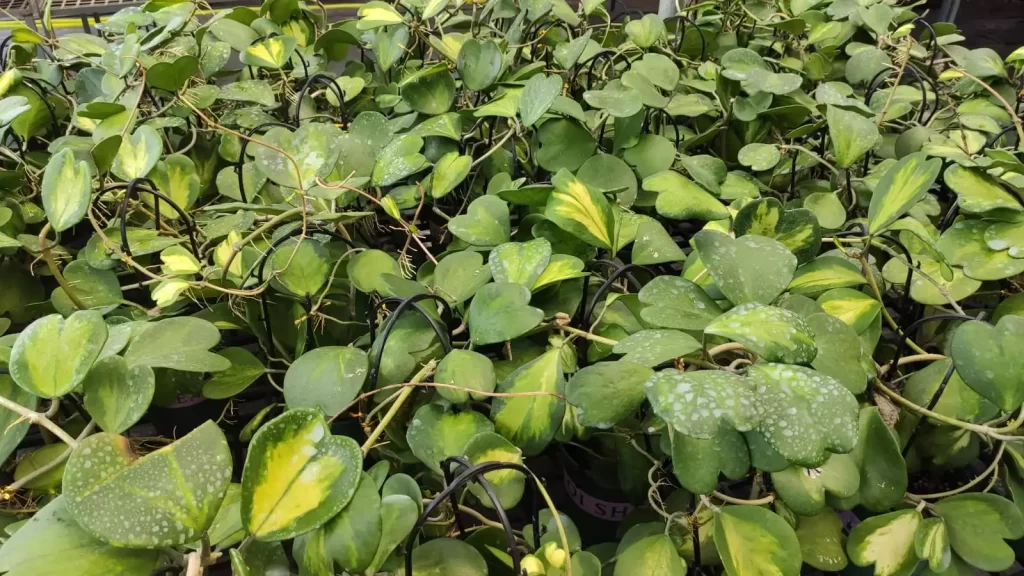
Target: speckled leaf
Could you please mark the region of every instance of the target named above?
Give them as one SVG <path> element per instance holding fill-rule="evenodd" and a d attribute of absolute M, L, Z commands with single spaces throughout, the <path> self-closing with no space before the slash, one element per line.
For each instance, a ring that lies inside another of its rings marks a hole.
<path fill-rule="evenodd" d="M 768 304 L 784 291 L 792 279 L 797 266 L 797 259 L 788 248 L 776 241 L 762 236 L 750 235 L 735 239 L 717 230 L 703 230 L 694 237 L 694 241 L 703 261 L 722 293 L 736 305 L 752 302 Z"/>
<path fill-rule="evenodd" d="M 679 277 L 666 275 L 657 277 L 642 288 L 638 296 L 639 301 L 648 305 L 640 311 L 641 319 L 656 326 L 684 330 L 703 330 L 709 323 L 722 314 L 721 308 L 702 288 L 690 281 Z"/>
<path fill-rule="evenodd" d="M 549 394 L 512 397 L 497 397 L 492 402 L 490 415 L 495 424 L 496 431 L 522 449 L 526 456 L 532 456 L 540 453 L 552 439 L 562 420 L 565 407 L 565 402 Z M 559 349 L 552 349 L 517 369 L 498 385 L 498 392 L 538 392 L 564 394 L 565 383 Z"/>
<path fill-rule="evenodd" d="M 146 412 L 152 400 L 155 389 L 155 376 L 151 368 L 141 365 L 129 366 L 122 357 L 114 355 L 103 358 L 94 364 L 83 383 L 84 403 L 86 409 L 103 431 L 115 434 L 120 434 L 138 422 Z"/>
<path fill-rule="evenodd" d="M 376 552 L 381 535 L 381 496 L 370 474 L 362 473 L 357 489 L 348 505 L 325 525 L 325 549 L 339 566 L 348 572 L 355 573 L 361 572 L 369 566 Z"/>
<path fill-rule="evenodd" d="M 468 410 L 456 413 L 447 411 L 439 404 L 428 404 L 419 408 L 415 413 L 406 432 L 406 441 L 411 451 L 421 462 L 440 476 L 442 473 L 441 462 L 447 458 L 462 455 L 469 440 L 478 434 L 493 431 L 494 426 L 486 416 L 472 410 Z"/>
<path fill-rule="evenodd" d="M 44 398 L 53 398 L 61 396 L 76 388 L 85 378 L 89 370 L 99 355 L 107 338 L 107 328 L 100 313 L 95 311 L 77 311 L 66 319 L 57 314 L 49 315 L 34 321 L 15 339 L 10 358 L 10 373 L 17 384 L 27 391 Z"/>
<path fill-rule="evenodd" d="M 110 171 L 123 180 L 126 181 L 147 176 L 160 158 L 162 151 L 162 145 L 159 135 L 152 127 L 144 125 L 136 129 L 132 135 L 123 139 Z"/>
<path fill-rule="evenodd" d="M 737 158 L 739 162 L 755 171 L 761 171 L 770 170 L 776 166 L 781 159 L 781 154 L 777 146 L 770 144 L 753 143 L 745 145 L 739 152 Z"/>
<path fill-rule="evenodd" d="M 767 509 L 753 506 L 729 506 L 721 509 L 716 515 L 714 540 L 728 576 L 759 576 L 769 567 L 779 576 L 797 576 L 800 572 L 801 558 L 799 541 L 790 525 L 781 517 Z"/>
<path fill-rule="evenodd" d="M 849 111 L 828 104 L 827 115 L 827 123 L 829 130 L 829 134 L 836 156 L 836 162 L 839 168 L 849 168 L 867 153 L 875 148 L 882 140 L 874 121 L 856 112 Z"/>
<path fill-rule="evenodd" d="M 490 358 L 472 350 L 466 350 L 456 349 L 445 356 L 439 363 L 433 379 L 438 383 L 450 384 L 455 386 L 485 393 L 493 392 L 496 385 L 496 379 L 493 363 Z M 440 387 L 436 389 L 439 395 L 451 402 L 461 404 L 468 402 L 470 398 L 479 401 L 485 400 L 487 396 L 463 390 Z"/>
<path fill-rule="evenodd" d="M 56 232 L 61 232 L 76 224 L 84 218 L 92 192 L 92 169 L 87 161 L 77 162 L 72 150 L 66 148 L 50 157 L 44 172 L 41 190 L 42 201 L 48 221 Z"/>
<path fill-rule="evenodd" d="M 584 91 L 583 100 L 592 107 L 606 111 L 610 116 L 618 118 L 626 118 L 638 113 L 644 107 L 639 91 L 627 86 L 620 79 L 612 79 L 602 89 Z"/>
<path fill-rule="evenodd" d="M 883 230 L 905 214 L 925 196 L 941 171 L 942 161 L 937 158 L 929 159 L 925 153 L 916 153 L 905 156 L 889 168 L 876 186 L 871 198 L 868 216 L 868 231 L 874 233 Z"/>
<path fill-rule="evenodd" d="M 670 368 L 656 374 L 645 383 L 647 397 L 656 413 L 682 435 L 706 439 L 713 438 L 718 432 L 721 422 L 726 422 L 738 431 L 752 430 L 758 424 L 754 381 L 725 371 L 708 371 L 682 372 Z"/>
<path fill-rule="evenodd" d="M 815 516 L 799 517 L 796 534 L 800 544 L 803 561 L 810 566 L 828 572 L 837 572 L 849 565 L 844 546 L 843 522 L 834 510 L 827 509 Z"/>
<path fill-rule="evenodd" d="M 1024 318 L 1010 315 L 1001 318 L 995 327 L 980 321 L 970 321 L 958 327 L 953 336 L 951 354 L 958 373 L 965 383 L 981 395 L 1006 411 L 1012 411 L 1020 407 L 1024 399 L 1024 358 L 1020 353 L 1024 344 Z"/>
<path fill-rule="evenodd" d="M 153 550 L 122 548 L 110 546 L 93 537 L 79 526 L 68 509 L 66 496 L 58 496 L 36 513 L 10 537 L 0 549 L 0 571 L 9 576 L 131 576 L 149 574 L 157 566 L 161 552 Z"/>
<path fill-rule="evenodd" d="M 773 486 L 788 508 L 797 514 L 805 516 L 813 516 L 823 511 L 826 506 L 826 493 L 839 498 L 846 498 L 855 495 L 859 487 L 860 473 L 855 459 L 847 454 L 832 454 L 824 464 L 815 468 L 806 468 L 795 465 L 778 472 L 772 473 L 771 478 Z"/>
<path fill-rule="evenodd" d="M 518 111 L 524 126 L 529 127 L 536 123 L 551 106 L 562 89 L 563 82 L 560 75 L 552 75 L 538 74 L 533 76 L 527 81 L 519 98 Z"/>
<path fill-rule="evenodd" d="M 530 290 L 521 284 L 505 283 L 491 283 L 486 285 L 477 292 L 470 305 L 467 320 L 474 345 L 492 344 L 517 338 L 537 326 L 544 317 L 544 312 L 540 309 L 529 306 Z"/>
<path fill-rule="evenodd" d="M 420 153 L 424 144 L 422 137 L 410 135 L 403 135 L 394 139 L 378 152 L 374 163 L 371 178 L 372 184 L 376 186 L 389 186 L 417 172 L 426 166 L 428 160 Z"/>
<path fill-rule="evenodd" d="M 527 242 L 512 242 L 499 245 L 491 253 L 489 257 L 489 265 L 492 277 L 496 283 L 515 283 L 532 288 L 547 266 L 551 258 L 551 244 L 545 238 L 538 238 Z"/>
<path fill-rule="evenodd" d="M 287 156 L 266 146 L 250 145 L 248 149 L 253 151 L 256 168 L 279 186 L 307 190 L 316 184 L 317 177 L 326 177 L 333 169 L 341 151 L 341 130 L 332 124 L 320 123 L 307 123 L 293 132 L 286 128 L 280 127 L 273 127 L 260 139 L 289 155 Z"/>
<path fill-rule="evenodd" d="M 215 372 L 227 369 L 231 365 L 229 360 L 208 350 L 220 342 L 220 331 L 210 322 L 196 317 L 176 317 L 149 323 L 136 334 L 124 355 L 129 366 L 144 365 L 153 368 L 168 368 L 181 371 L 202 372 Z"/>
<path fill-rule="evenodd" d="M 439 262 L 435 269 L 433 277 L 433 283 L 437 293 L 453 304 L 458 304 L 472 297 L 477 291 L 491 280 L 491 268 L 483 263 L 483 256 L 477 252 L 469 250 L 448 255 Z"/>
<path fill-rule="evenodd" d="M 922 521 L 915 535 L 914 543 L 917 556 L 922 559 L 927 561 L 930 571 L 937 573 L 942 573 L 948 569 L 951 562 L 951 552 L 948 534 L 944 521 L 940 518 L 927 518 Z"/>
<path fill-rule="evenodd" d="M 1006 250 L 1008 255 L 1012 258 L 1019 259 L 1024 258 L 1024 227 L 1016 222 L 997 222 L 988 227 L 985 231 L 984 235 L 984 239 L 989 249 L 998 251 Z"/>
<path fill-rule="evenodd" d="M 154 548 L 179 545 L 196 540 L 213 522 L 231 478 L 232 461 L 225 435 L 215 423 L 208 421 L 187 435 L 167 446 L 140 458 L 134 452 L 127 438 L 109 433 L 100 433 L 82 440 L 66 464 L 63 487 L 69 510 L 82 528 L 104 541 L 121 547 Z"/>
<path fill-rule="evenodd" d="M 285 374 L 283 386 L 285 399 L 289 408 L 318 408 L 328 415 L 333 415 L 344 409 L 357 395 L 361 389 L 366 378 L 368 366 L 367 354 L 358 348 L 337 346 L 325 346 L 306 353 L 294 361 Z"/>
<path fill-rule="evenodd" d="M 357 442 L 351 438 L 333 435 L 318 409 L 298 409 L 286 412 L 260 428 L 253 437 L 242 475 L 242 522 L 249 534 L 262 541 L 275 541 L 288 539 L 321 526 L 341 510 L 351 499 L 359 482 L 362 466 L 362 455 Z"/>
<path fill-rule="evenodd" d="M 774 448 L 792 463 L 810 467 L 821 465 L 829 458 L 829 452 L 844 453 L 851 451 L 857 442 L 858 401 L 842 384 L 829 377 L 808 368 L 781 364 L 755 364 L 748 369 L 748 374 L 756 383 L 758 430 Z"/>
<path fill-rule="evenodd" d="M 614 346 L 613 352 L 617 354 L 624 354 L 622 361 L 635 363 L 651 367 L 692 353 L 701 349 L 701 344 L 695 338 L 684 332 L 676 330 L 660 329 L 645 329 L 632 334 L 621 340 Z"/>
<path fill-rule="evenodd" d="M 686 256 L 682 249 L 675 242 L 662 224 L 654 219 L 641 222 L 637 229 L 636 238 L 633 245 L 631 257 L 631 263 L 642 265 L 661 264 L 684 261 Z"/>
<path fill-rule="evenodd" d="M 957 164 L 953 164 L 944 172 L 944 182 L 957 196 L 957 203 L 962 212 L 970 214 L 981 214 L 998 209 L 1004 209 L 1018 212 L 1024 211 L 1024 207 L 1018 198 L 1006 191 L 996 179 L 980 171 L 963 167 Z M 936 158 L 933 162 L 940 162 Z"/>
<path fill-rule="evenodd" d="M 470 244 L 477 246 L 493 246 L 508 241 L 510 233 L 509 212 L 507 204 L 499 198 L 487 195 L 479 197 L 469 204 L 466 213 L 458 215 L 449 222 L 449 229 L 454 236 Z"/>
<path fill-rule="evenodd" d="M 724 337 L 742 344 L 769 362 L 780 362 L 792 364 L 809 364 L 818 353 L 811 328 L 801 316 L 786 309 L 754 303 L 749 303 L 738 306 L 718 317 L 706 326 L 705 333 Z"/>
<path fill-rule="evenodd" d="M 1024 259 L 1012 257 L 1007 250 L 993 250 L 986 242 L 985 232 L 994 225 L 987 221 L 973 219 L 958 221 L 942 234 L 936 246 L 950 265 L 961 266 L 965 275 L 976 280 L 987 281 L 1008 278 L 1024 272 Z"/>
<path fill-rule="evenodd" d="M 944 520 L 948 533 L 950 545 L 955 553 L 972 565 L 987 572 L 998 572 L 1009 569 L 1015 561 L 1013 549 L 1003 540 L 1017 540 L 1024 536 L 1024 517 L 1019 509 L 1009 500 L 992 493 L 965 493 L 945 498 L 935 503 L 934 512 Z"/>
<path fill-rule="evenodd" d="M 901 502 L 908 485 L 907 466 L 902 456 L 899 444 L 890 429 L 882 419 L 876 407 L 871 406 L 861 409 L 859 416 L 857 448 L 853 454 L 860 464 L 861 476 L 859 495 L 861 504 L 869 510 L 879 512 L 891 509 Z"/>
<path fill-rule="evenodd" d="M 774 198 L 761 198 L 748 203 L 735 215 L 734 228 L 737 237 L 752 234 L 774 239 L 793 252 L 801 263 L 813 260 L 818 254 L 821 243 L 821 231 L 819 223 L 813 213 L 806 209 L 785 210 L 780 201 Z"/>
<path fill-rule="evenodd" d="M 614 362 L 601 362 L 582 368 L 569 381 L 567 387 L 567 398 L 569 403 L 576 408 L 576 417 L 581 425 L 596 428 L 607 429 L 629 416 L 642 404 L 645 393 L 644 383 L 655 374 L 648 366 L 622 360 Z"/>
<path fill-rule="evenodd" d="M 856 526 L 850 533 L 846 549 L 853 564 L 864 567 L 874 565 L 875 576 L 910 576 L 919 564 L 914 545 L 915 535 L 922 521 L 921 513 L 912 509 L 898 511 L 869 518 Z"/>

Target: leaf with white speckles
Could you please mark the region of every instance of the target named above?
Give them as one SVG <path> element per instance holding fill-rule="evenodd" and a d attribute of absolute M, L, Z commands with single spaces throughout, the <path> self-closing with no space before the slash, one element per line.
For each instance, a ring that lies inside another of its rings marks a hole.
<path fill-rule="evenodd" d="M 613 348 L 613 352 L 617 354 L 624 354 L 623 361 L 632 362 L 651 367 L 656 366 L 664 362 L 678 358 L 701 349 L 701 345 L 695 338 L 684 332 L 676 330 L 660 329 L 650 329 L 639 331 L 619 341 Z"/>
<path fill-rule="evenodd" d="M 493 280 L 497 282 L 517 283 L 532 288 L 547 266 L 551 258 L 552 250 L 550 242 L 542 237 L 528 242 L 510 242 L 499 245 L 491 252 L 488 262 Z"/>
<path fill-rule="evenodd" d="M 828 459 L 830 452 L 847 453 L 853 449 L 857 441 L 858 405 L 856 398 L 840 383 L 828 376 L 805 367 L 779 364 L 757 364 L 749 367 L 748 374 L 756 383 L 756 394 L 759 417 L 758 429 L 769 443 L 786 458 L 796 464 L 809 467 L 821 465 Z"/>
<path fill-rule="evenodd" d="M 274 182 L 282 186 L 307 190 L 314 185 L 318 176 L 326 177 L 334 167 L 341 151 L 341 130 L 332 124 L 320 123 L 305 124 L 294 132 L 282 127 L 274 127 L 259 139 L 273 146 L 253 145 L 248 148 L 253 151 L 256 168 Z"/>
<path fill-rule="evenodd" d="M 686 279 L 674 276 L 658 276 L 642 288 L 638 295 L 639 301 L 648 305 L 639 312 L 644 321 L 659 327 L 686 330 L 703 330 L 707 324 L 722 314 L 721 308 L 700 286 Z"/>
<path fill-rule="evenodd" d="M 655 374 L 646 384 L 646 394 L 655 412 L 680 433 L 698 438 L 712 438 L 718 433 L 720 422 L 724 420 L 740 431 L 752 430 L 757 424 L 756 401 L 754 397 L 754 381 L 725 371 L 681 372 L 672 368 Z"/>
<path fill-rule="evenodd" d="M 168 446 L 140 458 L 133 451 L 127 438 L 109 433 L 100 433 L 83 440 L 67 462 L 63 483 L 64 492 L 69 510 L 82 528 L 101 540 L 121 547 L 154 548 L 180 545 L 198 539 L 214 520 L 231 478 L 232 461 L 225 435 L 215 423 L 208 421 L 197 429 Z"/>
<path fill-rule="evenodd" d="M 242 475 L 242 522 L 247 531 L 257 539 L 263 541 L 285 540 L 317 528 L 327 522 L 349 502 L 358 485 L 362 468 L 362 456 L 358 444 L 351 438 L 331 435 L 329 427 L 318 409 L 298 409 L 286 412 L 260 428 L 253 437 Z"/>
<path fill-rule="evenodd" d="M 734 239 L 722 232 L 708 229 L 700 231 L 694 238 L 694 242 L 704 264 L 722 292 L 730 301 L 737 305 L 752 302 L 768 304 L 783 292 L 791 282 L 797 266 L 797 259 L 789 249 L 779 242 L 763 236 L 749 235 Z"/>
<path fill-rule="evenodd" d="M 813 332 L 805 320 L 794 312 L 781 308 L 754 303 L 748 303 L 736 307 L 716 319 L 705 328 L 705 333 L 724 337 L 740 343 L 766 360 L 795 364 L 806 364 L 811 362 L 817 353 Z"/>

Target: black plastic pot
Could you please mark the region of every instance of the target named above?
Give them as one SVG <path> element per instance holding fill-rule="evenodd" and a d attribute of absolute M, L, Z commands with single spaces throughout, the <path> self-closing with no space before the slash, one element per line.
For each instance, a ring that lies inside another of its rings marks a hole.
<path fill-rule="evenodd" d="M 573 520 L 580 532 L 583 542 L 597 543 L 617 540 L 618 525 L 636 508 L 619 486 L 614 459 L 601 460 L 571 445 L 558 444 L 556 452 L 558 463 L 561 467 L 562 477 L 557 487 L 551 487 L 553 492 L 562 496 L 558 508 Z"/>
<path fill-rule="evenodd" d="M 169 406 L 162 406 L 152 405 L 148 413 L 149 419 L 159 435 L 169 438 L 179 438 L 190 432 L 208 420 L 216 421 L 224 410 L 227 400 L 213 400 L 202 397 L 181 395 L 176 403 Z"/>

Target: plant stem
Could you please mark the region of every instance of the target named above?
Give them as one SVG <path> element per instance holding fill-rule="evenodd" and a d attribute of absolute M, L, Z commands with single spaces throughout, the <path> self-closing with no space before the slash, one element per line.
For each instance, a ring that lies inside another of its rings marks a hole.
<path fill-rule="evenodd" d="M 876 300 L 882 304 L 881 312 L 888 325 L 902 337 L 905 337 L 908 346 L 913 350 L 919 354 L 929 354 L 906 335 L 905 336 L 902 330 L 889 313 L 882 301 L 882 296 L 876 281 L 870 267 L 866 251 L 861 251 L 860 258 L 864 274 L 868 281 Z"/>
<path fill-rule="evenodd" d="M 918 501 L 940 499 L 967 491 L 980 483 L 991 474 L 995 472 L 1000 462 L 1005 451 L 1006 443 L 1004 442 L 1000 444 L 991 464 L 978 476 L 966 484 L 957 488 L 943 492 L 931 494 L 919 495 L 908 493 L 907 496 Z"/>
<path fill-rule="evenodd" d="M 1024 436 L 1011 436 L 1000 434 L 998 430 L 983 425 L 979 425 L 955 419 L 920 406 L 903 397 L 888 387 L 877 378 L 874 378 L 875 387 L 885 395 L 916 414 L 930 418 L 946 424 L 998 440 L 1006 442 L 1017 442 L 1024 441 Z"/>
<path fill-rule="evenodd" d="M 898 366 L 921 362 L 928 362 L 939 361 L 947 359 L 946 355 L 936 354 L 919 354 L 917 355 L 905 356 L 899 359 L 897 363 Z M 890 368 L 891 363 L 882 366 L 879 370 L 879 375 L 887 373 Z"/>
<path fill-rule="evenodd" d="M 432 374 L 436 366 L 436 361 L 431 360 L 417 373 L 406 387 L 402 391 L 391 407 L 371 433 L 366 442 L 363 444 L 361 449 L 364 456 L 372 449 L 383 432 L 400 410 L 404 403 L 416 388 L 414 384 L 418 384 Z"/>
<path fill-rule="evenodd" d="M 51 251 L 52 246 L 48 242 L 47 236 L 52 226 L 47 222 L 41 231 L 38 237 L 38 242 L 41 254 L 47 265 L 51 273 L 65 293 L 78 310 L 84 310 L 89 308 L 80 298 L 72 288 L 63 275 Z"/>
<path fill-rule="evenodd" d="M 232 251 L 223 267 L 222 275 L 221 279 L 224 280 L 233 261 L 241 251 L 243 247 L 261 235 L 294 215 L 305 212 L 305 207 L 297 207 L 285 211 L 266 222 L 233 246 Z"/>
<path fill-rule="evenodd" d="M 798 145 L 779 145 L 778 146 L 782 151 L 789 150 L 796 150 L 809 156 L 810 156 L 829 169 L 836 175 L 838 179 L 842 180 L 843 176 L 841 171 L 816 153 L 808 149 Z"/>
<path fill-rule="evenodd" d="M 55 469 L 65 462 L 70 456 L 75 448 L 69 445 L 68 448 L 56 458 L 19 479 L 6 488 L 10 491 L 17 491 L 33 480 Z M 96 427 L 95 421 L 90 421 L 76 440 L 80 442 L 94 431 Z"/>
<path fill-rule="evenodd" d="M 956 71 L 977 83 L 989 91 L 1005 108 L 1009 114 L 1015 126 L 1018 136 L 1020 142 L 1024 142 L 1024 126 L 1017 114 L 1015 108 L 1010 105 L 1002 95 L 988 84 L 960 68 L 954 68 Z"/>
<path fill-rule="evenodd" d="M 615 346 L 618 342 L 618 341 L 606 338 L 575 328 L 568 326 L 558 326 L 558 328 L 566 332 L 585 338 L 585 339 L 610 346 Z"/>
<path fill-rule="evenodd" d="M 24 407 L 0 395 L 0 407 L 6 408 L 20 415 L 26 420 L 33 424 L 39 425 L 45 428 L 51 432 L 66 444 L 72 448 L 78 447 L 78 441 L 73 438 L 66 432 L 42 413 L 39 413 Z"/>
<path fill-rule="evenodd" d="M 749 505 L 760 506 L 769 504 L 775 501 L 775 494 L 770 494 L 761 498 L 753 500 L 748 500 L 736 498 L 729 496 L 717 491 L 711 493 L 716 498 L 728 503 L 738 505 Z"/>

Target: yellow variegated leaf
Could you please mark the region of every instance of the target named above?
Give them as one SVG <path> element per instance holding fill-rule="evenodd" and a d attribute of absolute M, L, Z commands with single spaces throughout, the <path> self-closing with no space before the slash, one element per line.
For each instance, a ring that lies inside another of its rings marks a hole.
<path fill-rule="evenodd" d="M 544 215 L 561 228 L 591 245 L 607 249 L 613 247 L 614 233 L 614 215 L 610 205 L 605 197 L 599 193 L 589 190 L 587 186 L 573 176 L 571 172 L 563 168 L 551 179 L 555 189 L 551 194 L 546 205 Z"/>
<path fill-rule="evenodd" d="M 48 220 L 55 231 L 61 232 L 78 223 L 84 217 L 90 200 L 92 188 L 92 170 L 86 161 L 77 162 L 71 149 L 66 148 L 51 157 L 44 172 L 42 184 L 42 196 L 43 204 Z"/>
<path fill-rule="evenodd" d="M 350 438 L 332 435 L 319 409 L 298 409 L 286 412 L 260 428 L 253 437 L 243 472 L 241 512 L 242 524 L 248 533 L 261 541 L 277 541 L 292 538 L 320 527 L 340 511 L 350 500 L 358 485 L 362 469 L 362 455 L 358 444 Z"/>
<path fill-rule="evenodd" d="M 142 125 L 131 136 L 123 139 L 111 167 L 111 171 L 120 178 L 126 181 L 147 176 L 154 167 L 159 159 L 162 151 L 162 144 L 160 138 L 155 129 L 147 125 Z"/>
<path fill-rule="evenodd" d="M 214 263 L 223 268 L 228 264 L 228 260 L 231 256 L 235 244 L 241 242 L 241 236 L 238 231 L 232 230 L 228 235 L 217 247 L 214 252 Z M 227 271 L 229 275 L 240 277 L 242 274 L 242 261 L 240 256 L 236 256 Z"/>
<path fill-rule="evenodd" d="M 170 278 L 172 279 L 162 281 L 156 284 L 152 290 L 151 295 L 157 306 L 163 308 L 169 306 L 178 300 L 182 293 L 189 289 L 189 284 L 186 280 L 178 278 Z"/>
<path fill-rule="evenodd" d="M 295 50 L 297 41 L 293 36 L 279 35 L 259 41 L 247 47 L 240 58 L 243 63 L 248 65 L 271 69 L 279 69 L 288 62 Z"/>
<path fill-rule="evenodd" d="M 927 560 L 931 571 L 937 574 L 947 570 L 951 562 L 951 552 L 949 539 L 944 520 L 940 518 L 929 518 L 922 521 L 915 535 L 915 552 L 922 560 Z"/>
<path fill-rule="evenodd" d="M 773 574 L 779 576 L 796 576 L 800 573 L 801 557 L 800 544 L 794 531 L 784 519 L 767 509 L 753 506 L 731 506 L 722 509 L 716 516 L 714 539 L 728 576 L 759 576 L 763 574 Z"/>
<path fill-rule="evenodd" d="M 818 298 L 818 302 L 827 313 L 838 318 L 855 329 L 859 333 L 863 333 L 878 314 L 881 309 L 881 303 L 870 296 L 851 288 L 837 288 L 828 291 Z"/>
<path fill-rule="evenodd" d="M 583 271 L 585 266 L 584 262 L 578 258 L 570 255 L 560 254 L 553 254 L 547 265 L 538 278 L 534 282 L 531 290 L 535 292 L 540 289 L 558 282 L 569 279 L 582 277 L 588 275 Z"/>
<path fill-rule="evenodd" d="M 176 275 L 186 275 L 199 273 L 201 269 L 201 265 L 191 252 L 179 246 L 172 246 L 164 250 L 160 253 L 160 257 L 163 263 L 162 270 L 163 274 Z"/>
<path fill-rule="evenodd" d="M 907 212 L 925 196 L 937 177 L 942 167 L 942 159 L 935 158 L 929 159 L 925 153 L 916 153 L 906 156 L 889 169 L 876 187 L 869 206 L 868 224 L 869 232 L 874 233 L 882 230 Z"/>
<path fill-rule="evenodd" d="M 358 11 L 359 20 L 356 27 L 360 30 L 368 30 L 390 25 L 402 23 L 404 21 L 401 14 L 390 5 L 382 1 L 371 1 L 361 6 Z"/>
<path fill-rule="evenodd" d="M 916 533 L 922 521 L 921 513 L 912 509 L 898 511 L 869 518 L 852 530 L 847 543 L 847 552 L 854 564 L 864 567 L 875 565 L 875 576 L 908 576 L 913 573 L 918 563 L 914 542 Z"/>
<path fill-rule="evenodd" d="M 553 438 L 563 418 L 565 403 L 553 395 L 530 395 L 526 396 L 496 398 L 492 404 L 491 415 L 496 431 L 511 441 L 528 456 L 539 454 Z M 565 383 L 560 358 L 560 349 L 553 348 L 544 354 L 519 368 L 498 385 L 498 392 L 540 392 L 565 394 Z"/>

